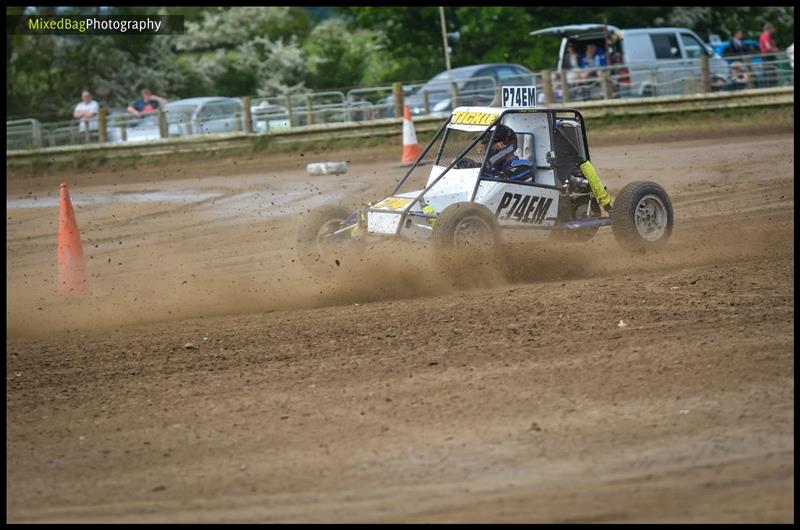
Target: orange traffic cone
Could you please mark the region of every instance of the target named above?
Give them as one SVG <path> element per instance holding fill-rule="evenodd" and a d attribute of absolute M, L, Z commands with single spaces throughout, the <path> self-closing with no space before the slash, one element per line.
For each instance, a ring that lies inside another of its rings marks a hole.
<path fill-rule="evenodd" d="M 87 279 L 85 263 L 81 241 L 67 186 L 63 182 L 60 187 L 60 200 L 58 246 L 58 292 L 63 295 L 76 295 L 90 292 Z"/>
<path fill-rule="evenodd" d="M 412 165 L 420 155 L 420 148 L 418 144 L 412 120 L 410 111 L 407 105 L 404 106 L 403 137 L 403 150 L 401 162 L 402 165 Z"/>

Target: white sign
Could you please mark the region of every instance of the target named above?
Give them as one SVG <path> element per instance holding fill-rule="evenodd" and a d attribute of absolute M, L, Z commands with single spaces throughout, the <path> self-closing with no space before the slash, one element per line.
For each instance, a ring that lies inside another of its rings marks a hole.
<path fill-rule="evenodd" d="M 536 86 L 502 86 L 502 107 L 510 108 L 525 107 L 534 107 L 536 104 Z"/>

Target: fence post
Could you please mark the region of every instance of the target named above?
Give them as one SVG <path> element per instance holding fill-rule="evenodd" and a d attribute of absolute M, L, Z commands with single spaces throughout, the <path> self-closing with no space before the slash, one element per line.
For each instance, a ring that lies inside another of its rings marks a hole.
<path fill-rule="evenodd" d="M 193 134 L 193 129 L 191 121 L 191 114 L 189 113 L 184 113 L 184 118 L 186 125 L 187 136 L 192 136 Z"/>
<path fill-rule="evenodd" d="M 545 105 L 552 105 L 554 102 L 554 94 L 551 73 L 550 69 L 546 69 L 539 72 L 542 77 Z"/>
<path fill-rule="evenodd" d="M 127 127 L 128 115 L 124 115 L 120 121 L 120 137 L 123 142 L 127 141 Z"/>
<path fill-rule="evenodd" d="M 108 107 L 104 106 L 99 110 L 98 117 L 98 134 L 99 144 L 107 143 L 107 123 Z"/>
<path fill-rule="evenodd" d="M 244 118 L 244 132 L 247 134 L 252 134 L 253 130 L 251 104 L 251 100 L 250 96 L 244 96 L 242 99 L 243 104 Z"/>
<path fill-rule="evenodd" d="M 429 94 L 427 90 L 426 90 L 424 91 L 423 92 L 423 100 L 424 112 L 426 115 L 431 113 L 430 112 Z"/>
<path fill-rule="evenodd" d="M 700 58 L 700 63 L 702 83 L 702 92 L 707 93 L 711 91 L 711 84 L 709 68 L 709 61 L 707 55 L 703 54 Z"/>
<path fill-rule="evenodd" d="M 166 114 L 162 109 L 158 109 L 158 120 L 160 133 L 160 137 L 163 139 L 169 137 L 169 133 L 167 125 Z"/>
<path fill-rule="evenodd" d="M 40 123 L 38 120 L 33 120 L 32 127 L 33 144 L 37 148 L 42 148 L 42 135 Z"/>
<path fill-rule="evenodd" d="M 452 98 L 451 103 L 451 108 L 454 109 L 459 106 L 459 96 L 458 87 L 456 82 L 451 82 L 451 94 Z"/>
<path fill-rule="evenodd" d="M 568 82 L 567 72 L 564 68 L 561 71 L 562 95 L 562 99 L 565 104 L 570 101 L 569 83 Z"/>
<path fill-rule="evenodd" d="M 289 94 L 285 95 L 285 101 L 287 110 L 289 126 L 290 128 L 294 126 L 293 112 L 292 108 L 291 97 Z"/>
<path fill-rule="evenodd" d="M 313 124 L 314 122 L 313 111 L 313 107 L 311 97 L 310 95 L 306 94 L 306 101 L 307 121 L 307 125 Z"/>
<path fill-rule="evenodd" d="M 602 79 L 604 94 L 604 99 L 613 99 L 613 90 L 610 77 L 608 70 L 602 70 Z"/>
<path fill-rule="evenodd" d="M 399 118 L 403 117 L 404 101 L 404 96 L 403 92 L 402 83 L 398 82 L 393 83 L 393 91 L 394 113 L 394 118 Z"/>

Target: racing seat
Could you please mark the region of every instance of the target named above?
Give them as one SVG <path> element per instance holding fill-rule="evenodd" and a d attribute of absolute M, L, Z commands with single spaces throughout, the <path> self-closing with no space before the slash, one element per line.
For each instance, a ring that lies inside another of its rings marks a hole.
<path fill-rule="evenodd" d="M 583 140 L 580 131 L 580 127 L 571 120 L 566 120 L 560 119 L 556 121 L 556 128 L 553 137 L 553 149 L 555 156 L 553 167 L 557 184 L 562 185 L 566 182 L 579 163 L 584 160 L 580 153 Z"/>

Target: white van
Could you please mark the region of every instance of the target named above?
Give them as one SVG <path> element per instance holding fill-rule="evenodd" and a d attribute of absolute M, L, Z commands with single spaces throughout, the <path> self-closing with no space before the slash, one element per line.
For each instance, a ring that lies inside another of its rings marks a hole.
<path fill-rule="evenodd" d="M 656 28 L 620 29 L 612 25 L 594 24 L 582 24 L 553 27 L 531 32 L 533 36 L 553 35 L 562 38 L 557 64 L 559 72 L 565 64 L 564 57 L 568 41 L 574 43 L 579 55 L 583 56 L 588 45 L 593 43 L 604 53 L 607 66 L 612 68 L 611 73 L 615 95 L 632 97 L 682 94 L 699 92 L 701 80 L 700 59 L 702 55 L 708 55 L 712 89 L 724 87 L 730 78 L 730 66 L 721 58 L 692 31 L 686 28 Z M 603 88 L 598 86 L 601 96 Z"/>

